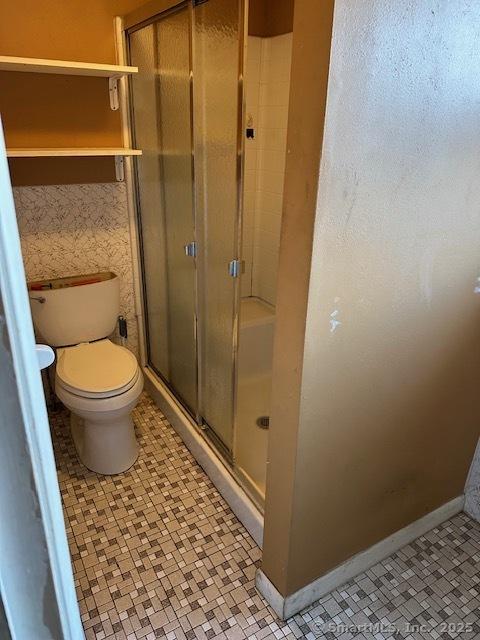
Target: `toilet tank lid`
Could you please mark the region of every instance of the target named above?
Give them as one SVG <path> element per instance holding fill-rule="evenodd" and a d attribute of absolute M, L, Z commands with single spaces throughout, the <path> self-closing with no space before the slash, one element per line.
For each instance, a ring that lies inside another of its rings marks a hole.
<path fill-rule="evenodd" d="M 29 283 L 32 318 L 37 333 L 47 345 L 58 347 L 90 342 L 110 336 L 114 332 L 120 310 L 120 278 L 110 271 L 34 281 Z"/>
<path fill-rule="evenodd" d="M 60 289 L 98 283 L 113 279 L 117 277 L 113 272 L 107 271 L 109 272 L 101 272 L 93 274 L 80 275 L 33 281 L 28 282 L 28 289 L 31 291 L 44 291 Z"/>
<path fill-rule="evenodd" d="M 58 349 L 58 360 L 56 372 L 59 378 L 70 387 L 83 391 L 93 393 L 103 393 L 117 390 L 129 384 L 137 373 L 138 365 L 136 358 L 128 349 L 112 343 L 109 339 L 105 339 L 90 343 L 83 343 L 75 346 Z"/>

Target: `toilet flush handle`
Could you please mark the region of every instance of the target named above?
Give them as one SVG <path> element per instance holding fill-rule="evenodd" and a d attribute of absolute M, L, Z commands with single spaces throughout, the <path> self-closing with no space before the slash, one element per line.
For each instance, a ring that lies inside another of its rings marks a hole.
<path fill-rule="evenodd" d="M 30 300 L 33 300 L 39 302 L 40 304 L 44 304 L 46 302 L 46 298 L 43 296 L 29 296 Z"/>

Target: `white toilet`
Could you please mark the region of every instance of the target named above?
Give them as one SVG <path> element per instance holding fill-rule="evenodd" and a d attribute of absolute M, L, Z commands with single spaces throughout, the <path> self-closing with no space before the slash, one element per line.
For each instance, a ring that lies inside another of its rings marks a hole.
<path fill-rule="evenodd" d="M 38 333 L 50 346 L 57 347 L 57 360 L 55 380 L 55 394 L 71 412 L 72 435 L 79 458 L 87 468 L 101 474 L 118 474 L 132 466 L 137 458 L 138 450 L 131 413 L 143 391 L 143 376 L 135 357 L 129 350 L 112 342 L 107 338 L 114 332 L 120 308 L 119 278 L 110 272 L 28 283 L 33 321 Z"/>

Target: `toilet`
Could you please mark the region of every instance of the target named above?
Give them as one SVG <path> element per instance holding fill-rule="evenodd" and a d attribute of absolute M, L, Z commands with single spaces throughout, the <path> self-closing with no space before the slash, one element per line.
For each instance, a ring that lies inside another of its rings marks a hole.
<path fill-rule="evenodd" d="M 100 474 L 110 475 L 121 473 L 133 465 L 139 454 L 131 412 L 137 403 L 143 390 L 143 376 L 135 356 L 127 349 L 112 342 L 109 337 L 115 329 L 120 309 L 119 278 L 112 271 L 93 274 L 32 282 L 28 284 L 33 320 L 37 332 L 45 342 L 56 349 L 55 394 L 71 412 L 71 430 L 77 453 L 82 463 L 89 469 Z"/>

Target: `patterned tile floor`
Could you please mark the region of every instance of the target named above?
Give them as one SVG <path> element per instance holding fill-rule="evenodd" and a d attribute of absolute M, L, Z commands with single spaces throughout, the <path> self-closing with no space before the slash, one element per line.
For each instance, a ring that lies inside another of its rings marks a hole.
<path fill-rule="evenodd" d="M 134 414 L 142 454 L 130 472 L 115 477 L 100 477 L 79 465 L 69 433 L 68 413 L 62 409 L 51 414 L 52 431 L 79 601 L 87 640 L 132 640 L 162 638 L 169 640 L 217 639 L 234 640 L 292 639 L 407 638 L 480 638 L 480 526 L 462 514 L 432 531 L 285 623 L 279 621 L 254 589 L 254 574 L 262 554 L 151 400 L 145 395 Z"/>

